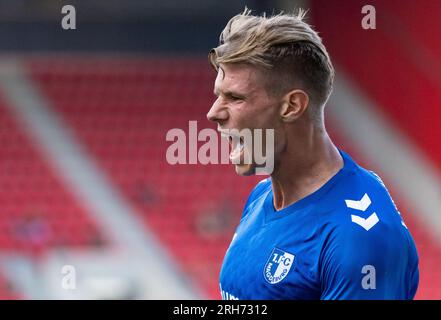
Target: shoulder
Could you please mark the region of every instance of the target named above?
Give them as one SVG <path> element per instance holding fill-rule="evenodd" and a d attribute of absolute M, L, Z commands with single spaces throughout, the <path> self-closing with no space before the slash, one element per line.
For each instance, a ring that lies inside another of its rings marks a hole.
<path fill-rule="evenodd" d="M 342 185 L 344 186 L 334 195 L 336 200 L 331 210 L 323 213 L 321 227 L 321 246 L 319 262 L 320 270 L 320 276 L 323 286 L 323 293 L 322 298 L 327 299 L 347 298 L 352 299 L 393 299 L 397 298 L 404 299 L 412 297 L 418 282 L 417 277 L 418 272 L 417 268 L 418 260 L 416 250 L 412 238 L 384 184 L 377 174 L 359 167 Z M 373 276 L 376 281 L 376 290 L 366 290 L 364 283 Z M 409 283 L 404 285 L 402 279 L 407 279 Z"/>
<path fill-rule="evenodd" d="M 360 256 L 369 256 L 373 258 L 382 252 L 377 248 L 387 247 L 391 249 L 396 248 L 402 248 L 403 242 L 407 242 L 407 229 L 398 210 L 381 178 L 375 173 L 356 165 L 352 171 L 342 180 L 332 193 L 331 205 L 321 216 L 321 223 L 324 248 L 338 254 L 348 258 Z"/>
<path fill-rule="evenodd" d="M 376 229 L 381 229 L 387 226 L 399 225 L 401 227 L 403 224 L 401 216 L 389 192 L 380 176 L 374 172 L 366 169 L 360 166 L 351 160 L 352 164 L 351 168 L 344 177 L 334 189 L 331 195 L 328 218 L 333 222 L 338 224 L 338 229 L 361 230 L 370 231 Z"/>
<path fill-rule="evenodd" d="M 251 192 L 250 195 L 250 197 L 257 197 L 261 195 L 271 187 L 271 180 L 269 177 L 258 182 Z"/>
<path fill-rule="evenodd" d="M 321 235 L 322 239 L 321 264 L 324 272 L 331 270 L 331 273 L 338 271 L 343 274 L 358 276 L 365 265 L 373 264 L 386 273 L 389 265 L 400 263 L 407 264 L 408 254 L 412 248 L 412 243 L 410 235 L 404 222 L 388 191 L 380 177 L 373 172 L 357 166 L 339 185 L 333 193 L 333 206 L 321 215 Z"/>
<path fill-rule="evenodd" d="M 381 178 L 373 171 L 367 170 L 359 166 L 354 178 L 354 187 L 347 195 L 344 200 L 345 207 L 346 211 L 351 213 L 352 220 L 358 221 L 358 218 L 353 216 L 358 214 L 367 218 L 371 217 L 372 215 L 376 216 L 383 225 L 399 225 L 400 229 L 404 224 L 402 218 L 386 186 Z"/>

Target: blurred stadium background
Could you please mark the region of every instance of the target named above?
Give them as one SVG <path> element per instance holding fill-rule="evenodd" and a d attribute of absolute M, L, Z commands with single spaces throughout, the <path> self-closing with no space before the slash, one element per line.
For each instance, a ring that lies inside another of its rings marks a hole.
<path fill-rule="evenodd" d="M 188 131 L 188 120 L 198 120 L 198 129 L 215 127 L 204 118 L 214 99 L 212 89 L 215 74 L 207 63 L 206 53 L 217 44 L 219 34 L 230 17 L 242 11 L 245 5 L 257 12 L 289 11 L 299 7 L 309 9 L 308 20 L 320 32 L 335 64 L 337 72 L 336 88 L 327 109 L 327 127 L 340 148 L 349 152 L 359 163 L 376 171 L 385 181 L 415 239 L 419 251 L 421 279 L 417 299 L 441 299 L 441 107 L 441 1 L 430 0 L 419 3 L 410 0 L 360 1 L 277 1 L 135 0 L 115 1 L 0 0 L 0 299 L 219 299 L 218 274 L 223 256 L 232 236 L 247 195 L 259 177 L 240 178 L 229 165 L 169 165 L 166 161 L 166 132 L 174 127 Z M 61 9 L 66 3 L 76 6 L 77 30 L 63 30 Z M 361 29 L 362 8 L 366 3 L 375 6 L 377 18 L 375 31 Z"/>

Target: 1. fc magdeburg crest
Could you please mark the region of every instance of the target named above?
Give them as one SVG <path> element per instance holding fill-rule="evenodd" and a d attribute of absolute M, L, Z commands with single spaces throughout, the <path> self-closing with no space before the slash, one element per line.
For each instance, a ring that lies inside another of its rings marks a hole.
<path fill-rule="evenodd" d="M 272 251 L 270 256 L 264 268 L 264 277 L 267 282 L 271 284 L 276 284 L 282 281 L 286 277 L 290 270 L 294 262 L 295 255 L 289 253 L 275 247 Z"/>

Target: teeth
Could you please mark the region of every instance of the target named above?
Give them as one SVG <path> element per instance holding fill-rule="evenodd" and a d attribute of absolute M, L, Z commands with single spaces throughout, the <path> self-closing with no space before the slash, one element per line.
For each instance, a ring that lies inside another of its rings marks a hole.
<path fill-rule="evenodd" d="M 244 150 L 244 142 L 242 137 L 230 134 L 229 132 L 224 132 L 220 131 L 220 134 L 222 138 L 224 138 L 228 139 L 230 144 L 232 147 L 231 153 L 230 153 L 229 157 L 233 164 L 239 164 L 241 155 Z"/>
<path fill-rule="evenodd" d="M 241 154 L 241 153 L 244 149 L 244 144 L 242 140 L 243 139 L 239 139 L 239 140 L 235 147 L 230 154 L 230 160 L 232 160 L 235 164 L 235 161 L 239 162 L 239 158 Z"/>

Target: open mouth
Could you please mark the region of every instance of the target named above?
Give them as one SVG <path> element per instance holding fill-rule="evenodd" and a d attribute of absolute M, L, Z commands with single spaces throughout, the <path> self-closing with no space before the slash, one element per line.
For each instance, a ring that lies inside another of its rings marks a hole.
<path fill-rule="evenodd" d="M 233 164 L 239 164 L 242 158 L 242 157 L 244 150 L 244 142 L 243 137 L 233 136 L 230 135 L 229 138 L 230 147 L 231 151 L 229 157 Z"/>
<path fill-rule="evenodd" d="M 229 142 L 230 148 L 230 153 L 229 157 L 231 162 L 234 164 L 240 164 L 243 158 L 243 157 L 245 146 L 244 140 L 242 136 L 232 134 L 229 132 L 224 132 L 220 131 L 222 137 L 227 138 Z"/>

